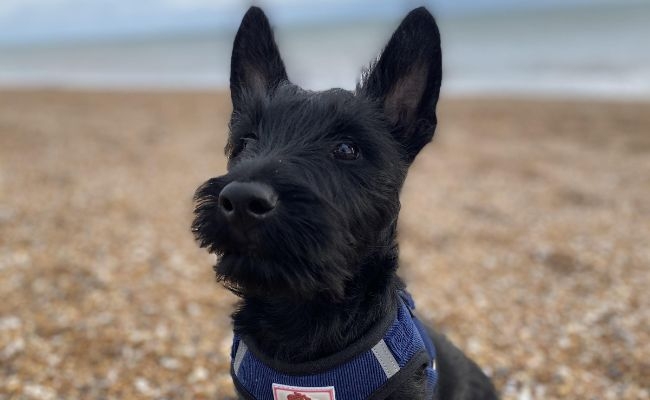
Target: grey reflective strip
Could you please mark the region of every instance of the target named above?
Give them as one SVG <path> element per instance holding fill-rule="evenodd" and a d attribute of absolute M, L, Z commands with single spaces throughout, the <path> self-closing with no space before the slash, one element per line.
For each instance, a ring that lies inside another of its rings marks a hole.
<path fill-rule="evenodd" d="M 432 363 L 432 368 L 434 371 L 438 369 L 437 368 L 436 359 L 434 359 Z"/>
<path fill-rule="evenodd" d="M 233 365 L 233 370 L 234 368 L 235 375 L 237 375 L 242 362 L 244 357 L 247 352 L 247 348 L 246 344 L 242 341 L 240 341 L 239 344 L 235 357 Z"/>
<path fill-rule="evenodd" d="M 400 368 L 392 353 L 383 339 L 382 338 L 372 349 L 372 351 L 382 368 L 388 378 L 390 378 L 400 370 Z"/>

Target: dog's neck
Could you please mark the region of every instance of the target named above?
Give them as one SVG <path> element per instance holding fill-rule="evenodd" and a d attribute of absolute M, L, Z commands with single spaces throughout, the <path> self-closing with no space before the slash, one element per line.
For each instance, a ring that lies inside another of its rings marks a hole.
<path fill-rule="evenodd" d="M 362 266 L 360 274 L 347 285 L 345 298 L 341 301 L 334 303 L 328 296 L 316 297 L 311 300 L 294 299 L 269 296 L 244 296 L 239 308 L 233 315 L 233 319 L 236 332 L 253 340 L 257 348 L 267 356 L 280 361 L 296 363 L 316 360 L 340 352 L 360 338 L 381 320 L 387 313 L 392 313 L 396 304 L 397 291 L 404 286 L 395 273 L 397 266 L 396 249 L 390 254 L 374 257 Z"/>

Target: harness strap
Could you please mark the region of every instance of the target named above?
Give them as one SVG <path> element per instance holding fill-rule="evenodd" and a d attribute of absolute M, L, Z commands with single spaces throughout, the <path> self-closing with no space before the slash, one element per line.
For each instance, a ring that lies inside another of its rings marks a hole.
<path fill-rule="evenodd" d="M 396 314 L 392 319 L 392 323 L 380 331 L 379 341 L 370 332 L 370 343 L 365 337 L 358 343 L 340 353 L 323 360 L 301 364 L 283 364 L 267 358 L 256 349 L 252 342 L 235 334 L 231 356 L 231 374 L 237 390 L 244 398 L 252 400 L 346 400 L 383 399 L 389 395 L 419 368 L 426 367 L 428 386 L 432 398 L 437 381 L 437 372 L 435 368 L 435 349 L 430 342 L 432 353 L 426 342 L 430 340 L 422 325 L 415 317 L 407 299 L 400 294 L 401 300 Z"/>

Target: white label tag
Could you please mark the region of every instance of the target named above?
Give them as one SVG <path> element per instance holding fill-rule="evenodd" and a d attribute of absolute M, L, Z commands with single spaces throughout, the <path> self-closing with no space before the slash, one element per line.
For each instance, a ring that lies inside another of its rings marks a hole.
<path fill-rule="evenodd" d="M 335 400 L 335 394 L 334 387 L 297 387 L 289 386 L 273 383 L 272 386 L 274 400 Z"/>

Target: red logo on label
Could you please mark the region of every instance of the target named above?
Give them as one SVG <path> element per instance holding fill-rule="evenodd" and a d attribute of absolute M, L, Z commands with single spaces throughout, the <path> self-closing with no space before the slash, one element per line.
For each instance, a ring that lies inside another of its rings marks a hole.
<path fill-rule="evenodd" d="M 274 383 L 272 384 L 273 398 L 275 400 L 336 400 L 335 394 L 335 390 L 333 386 L 325 387 L 305 387 L 291 386 Z"/>
<path fill-rule="evenodd" d="M 290 394 L 287 396 L 287 400 L 311 400 L 311 398 L 303 394 L 296 392 L 292 393 L 294 394 Z"/>

